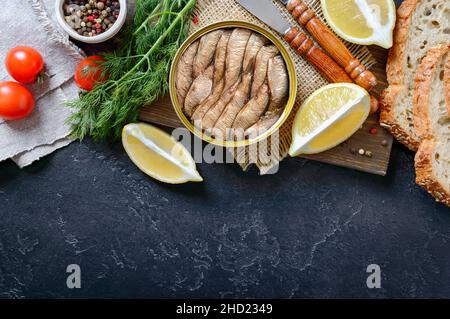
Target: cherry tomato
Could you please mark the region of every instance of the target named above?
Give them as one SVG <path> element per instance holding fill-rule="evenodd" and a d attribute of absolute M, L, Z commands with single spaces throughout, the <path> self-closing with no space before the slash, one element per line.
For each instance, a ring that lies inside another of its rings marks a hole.
<path fill-rule="evenodd" d="M 1 117 L 7 120 L 16 120 L 21 119 L 29 115 L 33 111 L 35 103 L 32 93 L 25 87 L 19 83 L 13 82 L 0 82 L 0 117 Z"/>
<path fill-rule="evenodd" d="M 75 75 L 75 81 L 78 86 L 82 89 L 87 91 L 91 91 L 97 83 L 102 83 L 106 80 L 106 76 L 102 76 L 103 70 L 99 64 L 105 61 L 105 59 L 99 56 L 91 56 L 82 60 L 78 66 Z"/>
<path fill-rule="evenodd" d="M 44 61 L 42 57 L 39 52 L 34 49 L 30 47 L 23 46 L 19 46 L 10 50 L 7 55 L 6 60 L 6 67 L 10 75 L 17 81 L 26 84 L 30 84 L 36 82 L 39 76 L 43 74 L 44 66 Z"/>

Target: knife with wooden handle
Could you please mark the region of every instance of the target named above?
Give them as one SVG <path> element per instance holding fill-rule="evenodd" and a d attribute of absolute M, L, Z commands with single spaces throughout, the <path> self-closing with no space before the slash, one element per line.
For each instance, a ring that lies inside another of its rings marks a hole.
<path fill-rule="evenodd" d="M 337 63 L 344 68 L 347 74 L 359 85 L 370 91 L 377 85 L 377 78 L 356 58 L 352 54 L 345 45 L 321 20 L 317 18 L 315 12 L 309 8 L 305 2 L 300 0 L 279 0 L 284 4 L 285 4 L 288 10 L 301 26 L 305 27 L 314 38 Z"/>
<path fill-rule="evenodd" d="M 273 29 L 281 34 L 283 37 L 297 53 L 303 56 L 329 81 L 335 83 L 343 82 L 348 83 L 355 83 L 343 68 L 318 47 L 314 43 L 308 36 L 295 27 L 291 26 L 289 22 L 274 5 L 271 0 L 237 0 L 243 7 Z M 378 100 L 371 95 L 372 113 L 378 109 Z"/>
<path fill-rule="evenodd" d="M 336 62 L 323 52 L 320 48 L 316 46 L 312 40 L 297 28 L 291 26 L 288 20 L 283 17 L 281 13 L 273 4 L 270 0 L 238 0 L 239 3 L 245 8 L 276 31 L 280 33 L 289 44 L 294 49 L 301 55 L 311 62 L 324 77 L 331 82 L 343 82 L 354 83 L 348 75 Z"/>

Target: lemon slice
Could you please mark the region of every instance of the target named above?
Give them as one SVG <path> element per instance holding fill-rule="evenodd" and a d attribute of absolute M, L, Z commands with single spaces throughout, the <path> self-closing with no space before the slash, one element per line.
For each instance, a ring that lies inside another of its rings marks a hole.
<path fill-rule="evenodd" d="M 338 145 L 346 140 L 350 137 L 358 130 L 368 117 L 370 110 L 370 98 L 368 92 L 361 87 L 354 84 L 342 83 L 338 83 L 325 86 L 312 94 L 303 104 L 297 114 L 295 119 L 292 133 L 293 141 L 289 151 L 290 156 L 294 157 L 303 154 L 316 154 L 330 149 Z"/>
<path fill-rule="evenodd" d="M 122 137 L 122 142 L 126 152 L 135 165 L 146 174 L 153 178 L 165 183 L 176 184 L 186 183 L 190 181 L 197 182 L 204 181 L 197 171 L 195 163 L 192 157 L 185 147 L 168 134 L 153 126 L 146 124 L 139 123 L 137 124 L 128 124 L 123 128 Z"/>
<path fill-rule="evenodd" d="M 396 10 L 394 0 L 321 0 L 322 8 L 326 19 L 335 32 L 340 36 L 350 42 L 363 45 L 370 45 L 375 44 L 387 49 L 393 46 L 393 31 L 396 19 Z"/>

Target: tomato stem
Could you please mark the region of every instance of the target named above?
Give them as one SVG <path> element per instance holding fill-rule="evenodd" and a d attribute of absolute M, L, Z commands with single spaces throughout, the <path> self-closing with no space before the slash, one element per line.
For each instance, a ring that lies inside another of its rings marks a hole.
<path fill-rule="evenodd" d="M 46 71 L 45 69 L 39 73 L 36 79 L 37 84 L 39 85 L 43 85 L 46 79 L 49 78 L 50 78 L 50 76 Z"/>

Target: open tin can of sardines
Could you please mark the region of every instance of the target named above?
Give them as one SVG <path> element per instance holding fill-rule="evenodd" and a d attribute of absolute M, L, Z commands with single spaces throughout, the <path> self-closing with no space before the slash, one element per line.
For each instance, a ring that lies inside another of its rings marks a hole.
<path fill-rule="evenodd" d="M 194 134 L 206 142 L 221 146 L 234 148 L 247 146 L 266 139 L 281 127 L 293 109 L 297 93 L 297 79 L 293 61 L 285 47 L 272 33 L 256 25 L 241 21 L 227 21 L 213 24 L 201 29 L 190 36 L 179 49 L 172 64 L 170 75 L 170 96 L 177 115 L 186 127 Z"/>

